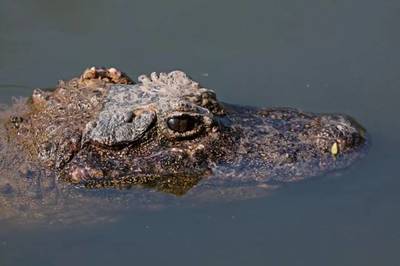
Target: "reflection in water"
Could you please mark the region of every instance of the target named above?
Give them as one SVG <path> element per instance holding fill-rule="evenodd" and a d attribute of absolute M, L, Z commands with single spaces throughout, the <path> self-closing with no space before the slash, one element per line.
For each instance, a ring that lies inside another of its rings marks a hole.
<path fill-rule="evenodd" d="M 0 84 L 22 84 L 22 88 L 2 87 L 0 91 L 0 103 L 9 102 L 12 96 L 30 96 L 33 88 L 49 87 L 59 79 L 72 77 L 90 65 L 118 66 L 133 76 L 154 71 L 185 70 L 208 87 L 217 89 L 220 100 L 251 106 L 290 106 L 318 112 L 343 112 L 356 116 L 368 130 L 373 142 L 369 155 L 353 168 L 333 178 L 324 178 L 288 186 L 266 199 L 257 194 L 257 200 L 221 203 L 226 198 L 254 198 L 256 187 L 252 184 L 239 191 L 223 186 L 225 190 L 218 190 L 212 180 L 208 190 L 204 179 L 182 197 L 155 192 L 151 189 L 111 190 L 70 190 L 59 182 L 38 182 L 37 173 L 0 160 L 1 170 L 5 168 L 22 178 L 13 179 L 21 189 L 21 193 L 7 185 L 1 184 L 0 220 L 4 220 L 7 214 L 25 214 L 25 223 L 57 213 L 59 220 L 75 224 L 70 230 L 44 224 L 42 229 L 26 230 L 0 221 L 0 265 L 111 265 L 118 264 L 161 265 L 170 262 L 180 265 L 395 265 L 398 261 L 400 210 L 398 166 L 400 124 L 398 120 L 399 108 L 400 66 L 399 1 L 349 0 L 316 0 L 306 1 L 278 0 L 219 1 L 205 0 L 138 1 L 66 0 L 46 1 L 0 0 Z M 209 205 L 194 208 L 188 197 L 195 194 L 202 199 L 213 199 Z M 115 224 L 95 225 L 103 216 L 112 218 L 119 215 L 124 218 Z M 135 207 L 159 211 L 155 212 L 136 211 Z M 176 206 L 180 206 L 160 210 L 160 206 Z M 206 194 L 198 193 L 202 185 Z M 100 213 L 107 208 L 111 213 Z M 92 224 L 84 227 L 80 222 Z M 7 135 L 2 131 L 0 139 Z M 198 74 L 207 72 L 207 77 Z"/>
<path fill-rule="evenodd" d="M 136 177 L 125 177 L 121 179 L 116 180 L 110 179 L 94 180 L 90 180 L 84 184 L 84 187 L 88 189 L 103 189 L 110 188 L 127 189 L 131 189 L 136 186 L 141 186 L 145 188 L 149 188 L 161 192 L 165 193 L 169 193 L 178 196 L 183 196 L 197 184 L 205 176 L 199 175 L 190 175 L 189 174 L 182 176 L 183 175 L 160 176 L 148 176 L 140 178 Z"/>

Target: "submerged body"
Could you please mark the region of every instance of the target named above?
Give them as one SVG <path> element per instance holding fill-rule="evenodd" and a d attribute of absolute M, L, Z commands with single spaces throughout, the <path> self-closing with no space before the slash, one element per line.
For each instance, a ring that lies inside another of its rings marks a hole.
<path fill-rule="evenodd" d="M 140 76 L 137 85 L 119 70 L 93 68 L 84 72 L 82 76 L 60 84 L 54 91 L 35 90 L 29 102 L 16 104 L 6 117 L 4 132 L 9 138 L 2 140 L 2 176 L 0 176 L 0 202 L 15 209 L 18 204 L 28 205 L 32 183 L 35 183 L 36 192 L 41 199 L 39 206 L 49 198 L 54 199 L 52 205 L 59 206 L 59 198 L 72 197 L 84 202 L 92 200 L 87 191 L 92 188 L 128 188 L 139 185 L 174 194 L 195 196 L 198 191 L 257 186 L 267 190 L 280 184 L 318 175 L 347 166 L 361 156 L 365 141 L 365 133 L 361 126 L 350 117 L 344 115 L 315 114 L 287 108 L 258 108 L 237 106 L 219 102 L 213 91 L 202 87 L 181 71 Z M 4 173 L 15 161 L 19 166 L 19 176 Z M 135 193 L 125 191 L 120 194 Z"/>

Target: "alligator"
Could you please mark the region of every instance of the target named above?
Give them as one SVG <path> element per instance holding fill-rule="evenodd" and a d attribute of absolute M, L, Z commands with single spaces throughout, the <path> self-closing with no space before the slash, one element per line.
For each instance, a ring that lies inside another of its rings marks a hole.
<path fill-rule="evenodd" d="M 261 108 L 233 105 L 219 101 L 214 91 L 203 87 L 182 71 L 177 71 L 139 76 L 136 83 L 119 69 L 111 68 L 93 67 L 85 70 L 79 77 L 60 82 L 53 90 L 35 89 L 29 99 L 16 100 L 11 107 L 3 108 L 1 115 L 2 124 L 0 146 L 0 213 L 11 213 L 4 210 L 14 209 L 14 215 L 20 210 L 31 214 L 50 205 L 60 210 L 60 201 L 78 201 L 80 206 L 84 206 L 89 200 L 94 198 L 92 206 L 106 206 L 105 200 L 98 202 L 101 197 L 93 197 L 90 191 L 110 191 L 107 202 L 114 206 L 113 197 L 121 199 L 117 194 L 145 193 L 151 190 L 179 196 L 194 195 L 196 191 L 219 190 L 226 188 L 261 187 L 267 191 L 282 184 L 324 174 L 347 167 L 364 154 L 367 140 L 365 129 L 355 120 L 349 116 L 340 114 L 317 114 L 290 108 Z"/>

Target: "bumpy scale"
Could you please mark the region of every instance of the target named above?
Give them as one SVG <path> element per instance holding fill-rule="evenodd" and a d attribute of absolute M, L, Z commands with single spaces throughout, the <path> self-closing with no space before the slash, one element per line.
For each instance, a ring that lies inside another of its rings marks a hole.
<path fill-rule="evenodd" d="M 288 108 L 257 108 L 236 106 L 218 101 L 213 90 L 204 88 L 180 71 L 139 76 L 137 85 L 125 74 L 114 68 L 90 68 L 79 77 L 66 82 L 61 82 L 53 91 L 34 90 L 32 97 L 26 103 L 20 101 L 2 112 L 5 127 L 1 146 L 3 174 L 0 178 L 0 194 L 3 204 L 11 205 L 12 197 L 29 198 L 28 175 L 34 176 L 42 197 L 50 196 L 50 192 L 67 190 L 75 196 L 88 188 L 127 188 L 136 184 L 179 195 L 205 188 L 211 190 L 253 185 L 254 186 L 274 187 L 280 184 L 318 175 L 347 166 L 362 155 L 366 143 L 365 130 L 353 119 L 345 115 L 308 113 Z M 10 162 L 19 164 L 18 170 L 24 177 L 7 173 Z"/>

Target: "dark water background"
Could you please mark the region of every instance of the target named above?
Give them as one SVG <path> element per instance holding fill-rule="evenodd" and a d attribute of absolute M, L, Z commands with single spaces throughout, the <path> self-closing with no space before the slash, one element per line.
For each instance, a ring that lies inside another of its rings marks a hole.
<path fill-rule="evenodd" d="M 0 0 L 0 102 L 8 102 L 11 96 L 28 95 L 33 87 L 52 87 L 58 79 L 66 79 L 78 74 L 85 68 L 92 65 L 116 66 L 134 77 L 142 73 L 183 69 L 206 86 L 216 90 L 221 100 L 234 103 L 261 106 L 290 106 L 318 112 L 344 112 L 356 117 L 367 129 L 373 141 L 369 154 L 363 161 L 336 177 L 315 179 L 285 187 L 269 197 L 230 203 L 220 203 L 194 208 L 168 208 L 160 211 L 128 213 L 117 223 L 86 226 L 76 225 L 68 228 L 44 227 L 33 229 L 11 228 L 0 224 L 0 265 L 197 265 L 400 265 L 400 193 L 399 157 L 400 149 L 399 124 L 400 74 L 400 2 L 396 0 L 326 0 L 294 1 L 284 0 L 252 1 L 184 1 L 172 0 L 168 1 L 40 0 Z"/>

